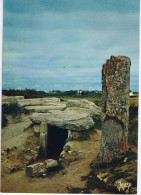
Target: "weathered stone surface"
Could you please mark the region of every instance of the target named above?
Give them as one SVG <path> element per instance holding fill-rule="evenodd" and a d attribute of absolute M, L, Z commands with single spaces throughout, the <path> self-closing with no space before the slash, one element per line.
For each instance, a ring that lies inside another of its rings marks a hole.
<path fill-rule="evenodd" d="M 44 102 L 47 103 L 51 103 L 60 102 L 60 99 L 55 97 L 50 97 L 52 98 L 44 98 Z"/>
<path fill-rule="evenodd" d="M 32 112 L 45 113 L 49 111 L 50 110 L 64 110 L 66 107 L 66 103 L 57 103 L 59 104 L 54 104 L 46 106 L 45 105 L 39 106 L 26 106 L 25 109 Z"/>
<path fill-rule="evenodd" d="M 40 176 L 46 172 L 46 171 L 44 163 L 35 163 L 37 164 L 30 165 L 26 167 L 26 175 L 30 177 L 36 177 Z"/>
<path fill-rule="evenodd" d="M 66 109 L 67 110 L 61 111 L 57 110 L 51 111 L 47 113 L 34 113 L 31 115 L 30 116 L 31 121 L 35 123 L 39 123 L 44 122 L 48 123 L 50 125 L 65 129 L 67 129 L 77 131 L 82 131 L 87 130 L 93 127 L 94 125 L 93 119 L 90 117 L 88 113 L 84 113 L 82 112 L 78 109 L 77 111 L 75 110 L 70 111 Z"/>
<path fill-rule="evenodd" d="M 100 180 L 104 182 L 105 183 L 107 183 L 108 179 L 109 173 L 105 172 L 107 173 L 99 173 L 97 176 L 99 179 Z"/>
<path fill-rule="evenodd" d="M 11 173 L 21 169 L 20 165 L 11 164 L 7 164 L 6 169 L 7 173 Z"/>
<path fill-rule="evenodd" d="M 23 100 L 24 98 L 24 96 L 2 96 L 2 106 L 4 104 L 8 104 L 6 105 L 17 103 L 17 100 Z"/>
<path fill-rule="evenodd" d="M 32 129 L 34 130 L 32 131 L 36 134 L 34 135 L 40 135 L 40 125 L 34 125 Z"/>
<path fill-rule="evenodd" d="M 89 131 L 80 131 L 82 132 L 78 131 L 72 131 L 68 130 L 68 139 L 66 140 L 79 140 L 80 141 L 89 139 Z"/>
<path fill-rule="evenodd" d="M 103 118 L 102 131 L 102 135 L 100 143 L 100 147 L 99 160 L 102 161 L 106 161 L 104 162 L 110 161 L 115 158 L 119 158 L 121 154 L 126 152 L 127 140 L 128 131 L 129 113 L 129 90 L 130 70 L 131 61 L 128 57 L 120 56 L 116 57 L 112 56 L 111 57 L 103 66 L 102 75 L 102 109 L 103 115 L 102 113 Z"/>
<path fill-rule="evenodd" d="M 45 163 L 47 170 L 52 169 L 58 167 L 58 161 L 57 160 L 49 159 L 45 161 Z"/>
<path fill-rule="evenodd" d="M 43 151 L 45 156 L 46 156 L 47 150 L 47 140 L 48 130 L 48 126 L 46 122 L 42 122 L 40 126 L 40 146 L 42 150 Z"/>
<path fill-rule="evenodd" d="M 125 192 L 125 191 L 129 193 L 129 189 L 131 188 L 132 184 L 126 181 L 126 180 L 122 178 L 118 180 L 114 183 L 114 185 L 118 190 L 120 192 Z"/>
<path fill-rule="evenodd" d="M 91 114 L 100 114 L 101 112 L 101 111 L 100 107 L 99 107 L 92 102 L 89 101 L 84 99 L 80 99 L 82 100 L 68 100 L 66 104 L 67 109 L 68 108 L 73 107 L 83 108 L 85 112 L 87 112 Z"/>
<path fill-rule="evenodd" d="M 4 96 L 3 94 L 2 99 L 6 99 L 4 100 L 8 99 L 6 100 L 12 99 L 16 99 L 23 100 L 24 98 L 24 96 Z"/>
<path fill-rule="evenodd" d="M 60 99 L 58 98 L 36 98 L 32 99 L 27 99 L 21 100 L 17 100 L 19 106 L 22 107 L 29 106 L 44 105 L 55 103 L 60 102 Z"/>

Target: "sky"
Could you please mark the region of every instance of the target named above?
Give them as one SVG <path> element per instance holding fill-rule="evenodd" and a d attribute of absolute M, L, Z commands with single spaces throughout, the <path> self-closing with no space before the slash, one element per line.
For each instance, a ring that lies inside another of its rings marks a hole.
<path fill-rule="evenodd" d="M 138 91 L 139 75 L 139 0 L 54 0 L 4 0 L 3 43 L 3 89 L 8 89 L 12 88 L 19 89 L 23 89 L 27 88 L 32 89 L 48 91 L 57 90 L 101 90 L 101 74 L 102 66 L 111 55 L 117 56 L 121 55 L 130 57 L 131 61 L 131 69 L 130 88 L 134 91 Z"/>

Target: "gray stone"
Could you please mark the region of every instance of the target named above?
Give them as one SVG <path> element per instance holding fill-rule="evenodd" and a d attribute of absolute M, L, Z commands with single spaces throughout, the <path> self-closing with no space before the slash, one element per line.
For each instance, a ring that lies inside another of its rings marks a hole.
<path fill-rule="evenodd" d="M 120 158 L 120 156 L 124 153 L 126 153 L 127 145 L 128 130 L 129 116 L 129 90 L 130 70 L 131 61 L 128 57 L 120 56 L 116 57 L 112 56 L 111 57 L 103 66 L 102 73 L 102 113 L 103 111 L 102 118 L 103 121 L 102 126 L 102 134 L 100 144 L 100 146 L 99 161 L 106 162 L 108 162 L 115 158 Z"/>
<path fill-rule="evenodd" d="M 58 163 L 57 160 L 49 159 L 45 161 L 46 166 L 47 170 L 52 169 L 58 167 Z"/>
<path fill-rule="evenodd" d="M 47 103 L 51 103 L 60 102 L 60 99 L 55 97 L 52 97 L 48 98 L 44 98 L 44 102 Z"/>
<path fill-rule="evenodd" d="M 34 135 L 39 135 L 40 133 L 40 125 L 34 125 L 32 129 L 34 130 L 32 131 L 36 134 Z"/>
<path fill-rule="evenodd" d="M 48 130 L 48 126 L 46 122 L 42 122 L 40 126 L 40 146 L 42 150 L 43 151 L 45 156 L 46 156 L 47 150 L 47 140 Z"/>
<path fill-rule="evenodd" d="M 30 120 L 35 123 L 39 123 L 40 124 L 41 122 L 45 122 L 50 125 L 65 129 L 67 129 L 77 131 L 82 131 L 91 129 L 94 125 L 93 119 L 92 119 L 88 113 L 84 112 L 82 112 L 79 108 L 76 110 L 72 110 L 71 112 L 68 110 L 67 109 L 63 111 L 56 110 L 48 112 L 49 113 L 34 113 L 31 115 L 30 116 Z"/>
<path fill-rule="evenodd" d="M 49 104 L 54 103 L 60 102 L 60 99 L 56 98 L 35 98 L 33 99 L 27 99 L 21 100 L 17 100 L 19 106 L 21 107 L 30 106 L 45 105 Z"/>
<path fill-rule="evenodd" d="M 23 100 L 24 98 L 24 96 L 2 96 L 2 104 L 7 104 L 8 105 L 12 104 L 17 103 L 18 100 Z"/>
<path fill-rule="evenodd" d="M 35 177 L 42 176 L 46 171 L 46 169 L 44 163 L 35 163 L 37 164 L 30 165 L 26 167 L 26 175 L 30 177 Z"/>
<path fill-rule="evenodd" d="M 100 114 L 101 112 L 101 108 L 96 105 L 92 102 L 84 99 L 80 99 L 82 100 L 68 100 L 66 104 L 67 109 L 68 108 L 73 107 L 83 108 L 85 112 L 88 112 L 90 114 Z"/>
<path fill-rule="evenodd" d="M 109 174 L 107 173 L 100 173 L 96 176 L 100 179 L 99 180 L 104 182 L 105 183 L 109 182 L 108 181 L 108 178 Z"/>
<path fill-rule="evenodd" d="M 132 184 L 126 181 L 126 180 L 122 178 L 120 179 L 116 181 L 115 181 L 114 185 L 118 190 L 120 192 L 125 192 L 125 189 L 127 192 L 127 188 L 129 190 L 132 185 Z"/>
<path fill-rule="evenodd" d="M 66 108 L 66 104 L 64 103 L 57 103 L 59 104 L 54 104 L 46 106 L 45 105 L 39 106 L 26 106 L 25 109 L 31 112 L 45 113 L 49 111 L 50 110 L 64 110 Z"/>
<path fill-rule="evenodd" d="M 23 100 L 24 98 L 24 96 L 2 96 L 2 99 L 5 100 L 13 100 L 14 99 L 19 100 Z"/>
<path fill-rule="evenodd" d="M 11 173 L 21 169 L 20 165 L 7 164 L 6 168 L 8 173 Z"/>

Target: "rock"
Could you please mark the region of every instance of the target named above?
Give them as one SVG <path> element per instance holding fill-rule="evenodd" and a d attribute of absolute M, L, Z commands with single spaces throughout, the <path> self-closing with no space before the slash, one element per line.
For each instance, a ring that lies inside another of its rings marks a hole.
<path fill-rule="evenodd" d="M 45 161 L 46 166 L 47 170 L 52 169 L 58 167 L 58 163 L 57 160 L 49 159 Z"/>
<path fill-rule="evenodd" d="M 8 164 L 6 167 L 8 173 L 12 173 L 13 172 L 21 169 L 22 168 L 18 165 L 16 165 Z"/>
<path fill-rule="evenodd" d="M 125 190 L 129 190 L 129 188 L 133 185 L 125 180 L 125 179 L 122 178 L 120 179 L 116 181 L 115 181 L 114 185 L 118 190 L 120 192 L 125 192 Z"/>
<path fill-rule="evenodd" d="M 2 100 L 12 100 L 10 99 L 23 100 L 24 98 L 24 96 L 2 96 Z"/>
<path fill-rule="evenodd" d="M 60 155 L 61 158 L 65 158 L 66 154 L 67 156 L 67 151 L 65 151 L 63 150 Z"/>
<path fill-rule="evenodd" d="M 50 110 L 64 110 L 66 108 L 66 104 L 64 103 L 60 103 L 58 104 L 51 105 L 45 106 L 46 105 L 38 106 L 26 106 L 25 109 L 31 112 L 45 113 L 49 111 Z"/>
<path fill-rule="evenodd" d="M 17 100 L 18 105 L 21 107 L 30 106 L 34 106 L 48 104 L 53 103 L 60 102 L 60 99 L 56 98 L 35 98 L 33 99 L 27 99 L 21 100 Z"/>
<path fill-rule="evenodd" d="M 62 149 L 66 152 L 67 152 L 71 150 L 71 149 L 70 145 L 65 144 L 64 148 Z"/>
<path fill-rule="evenodd" d="M 39 135 L 40 133 L 40 126 L 38 125 L 34 125 L 33 128 L 33 132 L 36 134 L 34 135 Z"/>
<path fill-rule="evenodd" d="M 25 161 L 23 161 L 27 164 L 31 163 L 32 161 L 33 163 L 33 158 L 30 153 L 28 156 L 27 154 L 24 155 Z"/>
<path fill-rule="evenodd" d="M 41 146 L 37 146 L 36 148 L 38 152 L 40 148 L 40 147 Z"/>
<path fill-rule="evenodd" d="M 75 131 L 82 131 L 92 129 L 90 128 L 94 127 L 94 123 L 93 120 L 88 113 L 84 112 L 82 112 L 79 108 L 76 110 L 72 110 L 71 112 L 68 110 L 67 109 L 63 111 L 56 110 L 48 112 L 49 113 L 34 113 L 29 117 L 32 122 L 34 123 L 38 123 L 45 122 L 50 125 L 65 129 L 67 129 Z"/>
<path fill-rule="evenodd" d="M 37 155 L 39 153 L 37 151 L 33 150 L 31 150 L 31 154 L 33 155 Z"/>
<path fill-rule="evenodd" d="M 101 173 L 96 176 L 100 179 L 99 180 L 106 182 L 104 183 L 107 183 L 109 174 L 107 173 Z"/>
<path fill-rule="evenodd" d="M 78 141 L 82 140 L 80 141 L 84 140 L 88 140 L 89 138 L 89 132 L 87 131 L 80 131 L 82 132 L 78 131 L 72 131 L 68 130 L 68 137 L 67 141 L 70 140 L 80 140 Z"/>
<path fill-rule="evenodd" d="M 8 105 L 17 103 L 18 100 L 22 100 L 25 98 L 22 96 L 3 96 L 2 99 L 2 104 L 7 104 Z"/>
<path fill-rule="evenodd" d="M 37 164 L 30 165 L 26 167 L 26 175 L 30 177 L 35 177 L 42 176 L 46 171 L 44 163 L 35 163 Z"/>
<path fill-rule="evenodd" d="M 123 161 L 125 164 L 127 161 L 127 157 L 125 157 Z"/>
<path fill-rule="evenodd" d="M 52 98 L 44 98 L 44 102 L 47 103 L 51 103 L 60 102 L 60 99 L 55 97 L 50 97 Z"/>
<path fill-rule="evenodd" d="M 70 155 L 74 152 L 72 151 L 68 151 L 68 155 L 69 153 Z"/>
<path fill-rule="evenodd" d="M 80 99 L 82 100 L 68 100 L 66 104 L 67 109 L 68 108 L 73 107 L 77 107 L 82 108 L 86 111 L 84 112 L 87 112 L 91 114 L 100 114 L 101 112 L 101 111 L 100 107 L 99 107 L 92 102 L 89 101 L 84 99 Z"/>
<path fill-rule="evenodd" d="M 47 123 L 43 122 L 42 122 L 40 126 L 40 145 L 41 149 L 45 156 L 46 158 L 47 148 L 47 137 L 48 133 L 47 135 L 48 131 L 48 127 Z"/>
<path fill-rule="evenodd" d="M 102 134 L 100 142 L 100 145 L 99 162 L 109 162 L 116 158 L 120 158 L 124 152 L 125 153 L 126 153 L 127 145 L 128 131 L 129 121 L 129 96 L 130 84 L 129 86 L 130 78 L 130 69 L 131 63 L 130 58 L 123 56 L 117 56 L 119 57 L 110 56 L 112 57 L 108 60 L 106 62 L 103 66 L 102 73 L 102 106 L 101 106 L 103 114 L 102 121 Z"/>

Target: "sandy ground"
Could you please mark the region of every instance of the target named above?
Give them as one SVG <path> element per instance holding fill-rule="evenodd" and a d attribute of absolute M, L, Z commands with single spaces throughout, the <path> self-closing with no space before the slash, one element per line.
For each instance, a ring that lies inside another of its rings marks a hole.
<path fill-rule="evenodd" d="M 26 176 L 25 169 L 25 165 L 21 171 L 17 171 L 12 173 L 6 173 L 2 170 L 1 189 L 2 192 L 13 193 L 70 193 L 69 189 L 74 188 L 86 188 L 86 181 L 82 181 L 81 176 L 86 176 L 91 172 L 90 164 L 96 160 L 99 152 L 99 143 L 101 135 L 101 130 L 96 130 L 91 132 L 89 140 L 83 141 L 74 141 L 74 146 L 79 152 L 78 157 L 74 160 L 68 161 L 64 169 L 54 175 L 46 177 L 31 178 Z M 30 143 L 34 142 L 35 147 L 40 140 L 35 137 L 32 131 L 32 127 L 28 128 L 31 123 L 27 115 L 22 115 L 19 119 L 15 119 L 15 121 L 11 118 L 8 119 L 9 123 L 8 126 L 2 129 L 2 150 L 7 147 L 11 148 L 15 146 L 18 148 L 12 152 L 11 158 L 7 158 L 7 156 L 2 157 L 2 169 L 5 165 L 5 163 L 11 163 L 15 160 L 17 164 L 22 164 L 21 162 L 23 158 L 23 148 L 28 140 L 29 146 L 34 147 Z M 132 164 L 130 163 L 127 168 L 125 164 L 126 171 L 127 170 L 132 168 L 136 169 L 136 163 Z M 97 189 L 92 189 L 91 193 L 96 194 L 101 194 L 101 192 Z M 102 194 L 109 194 L 105 190 Z M 43 159 L 37 161 L 39 162 L 43 160 Z M 137 152 L 136 149 L 135 147 L 135 152 Z"/>
<path fill-rule="evenodd" d="M 15 192 L 42 193 L 68 193 L 68 187 L 76 187 L 83 188 L 85 185 L 85 181 L 81 181 L 81 176 L 87 175 L 90 171 L 90 169 L 89 165 L 97 156 L 99 149 L 98 144 L 100 136 L 100 132 L 97 133 L 92 135 L 91 134 L 91 139 L 88 141 L 82 141 L 84 142 L 80 144 L 83 145 L 83 146 L 81 150 L 81 158 L 76 161 L 73 162 L 68 166 L 57 174 L 48 178 L 28 178 L 25 174 L 25 170 L 21 171 L 18 171 L 14 173 L 9 174 L 5 174 L 2 178 L 2 192 Z M 98 193 L 97 189 L 94 193 Z M 96 140 L 95 142 L 93 141 Z"/>
<path fill-rule="evenodd" d="M 81 181 L 81 176 L 84 176 L 90 173 L 90 164 L 95 158 L 96 160 L 99 150 L 99 144 L 100 136 L 101 132 L 97 130 L 95 133 L 91 133 L 90 139 L 86 141 L 75 142 L 76 147 L 81 148 L 81 151 L 78 159 L 74 161 L 69 163 L 65 168 L 58 173 L 53 176 L 51 176 L 44 178 L 43 177 L 37 178 L 31 178 L 27 177 L 25 173 L 25 169 L 21 171 L 17 171 L 9 174 L 3 174 L 1 180 L 1 191 L 4 192 L 8 192 L 13 193 L 17 192 L 22 193 L 69 193 L 68 187 L 69 188 L 74 188 L 78 187 L 81 188 L 85 187 L 85 181 Z M 20 144 L 22 145 L 25 141 L 18 142 L 25 133 L 24 134 L 24 129 L 28 127 L 30 124 L 30 120 L 29 122 L 28 117 L 25 116 L 15 124 L 11 123 L 6 127 L 3 129 L 2 136 L 2 148 L 6 146 L 10 147 L 15 146 L 16 143 L 18 147 L 18 149 L 20 149 Z M 99 193 L 99 191 L 94 189 L 93 193 Z M 24 136 L 24 140 L 25 140 L 25 134 Z"/>

